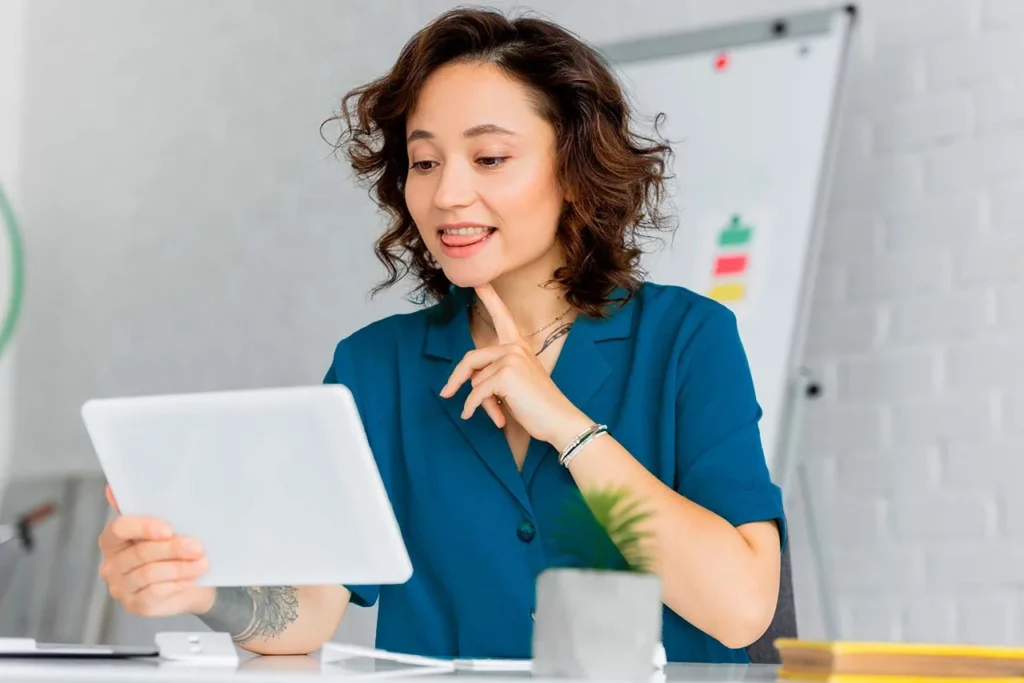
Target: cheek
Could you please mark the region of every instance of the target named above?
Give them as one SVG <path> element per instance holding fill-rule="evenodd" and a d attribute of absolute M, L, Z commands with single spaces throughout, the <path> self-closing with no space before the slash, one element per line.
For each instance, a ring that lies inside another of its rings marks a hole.
<path fill-rule="evenodd" d="M 489 187 L 488 195 L 491 206 L 504 220 L 518 231 L 528 229 L 534 232 L 554 233 L 563 200 L 555 178 L 548 173 L 525 170 L 521 173 L 505 174 Z"/>
<path fill-rule="evenodd" d="M 430 191 L 420 179 L 415 179 L 406 184 L 404 196 L 407 209 L 420 232 L 423 237 L 428 237 L 423 232 L 422 226 L 430 225 Z"/>

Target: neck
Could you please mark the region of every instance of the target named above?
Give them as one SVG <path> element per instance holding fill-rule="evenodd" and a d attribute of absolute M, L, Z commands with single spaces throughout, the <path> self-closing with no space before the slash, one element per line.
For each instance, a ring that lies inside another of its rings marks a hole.
<path fill-rule="evenodd" d="M 529 334 L 550 323 L 556 318 L 564 314 L 569 305 L 564 298 L 560 288 L 544 285 L 544 281 L 536 282 L 529 280 L 509 281 L 496 281 L 492 283 L 496 292 L 509 310 L 522 333 Z"/>
<path fill-rule="evenodd" d="M 552 259 L 542 259 L 541 261 L 525 269 L 504 274 L 491 283 L 495 291 L 509 310 L 522 333 L 529 334 L 550 323 L 565 312 L 569 306 L 560 287 L 549 284 L 553 274 L 559 263 Z M 566 317 L 571 321 L 574 313 L 570 312 Z"/>

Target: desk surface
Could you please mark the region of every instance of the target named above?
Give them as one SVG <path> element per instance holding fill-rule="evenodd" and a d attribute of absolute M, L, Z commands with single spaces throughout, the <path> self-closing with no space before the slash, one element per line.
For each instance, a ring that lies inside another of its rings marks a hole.
<path fill-rule="evenodd" d="M 528 672 L 478 672 L 462 671 L 455 673 L 362 660 L 337 664 L 322 664 L 316 657 L 257 657 L 242 662 L 238 668 L 210 667 L 199 668 L 150 660 L 97 660 L 93 661 L 55 660 L 0 660 L 0 679 L 6 683 L 62 683 L 66 681 L 186 681 L 193 683 L 200 681 L 247 680 L 264 682 L 293 680 L 315 676 L 321 680 L 428 679 L 435 683 L 447 683 L 456 679 L 461 683 L 495 683 L 532 678 Z M 671 664 L 665 668 L 664 677 L 652 676 L 653 683 L 726 683 L 736 681 L 775 681 L 777 668 L 770 665 L 717 665 Z"/>

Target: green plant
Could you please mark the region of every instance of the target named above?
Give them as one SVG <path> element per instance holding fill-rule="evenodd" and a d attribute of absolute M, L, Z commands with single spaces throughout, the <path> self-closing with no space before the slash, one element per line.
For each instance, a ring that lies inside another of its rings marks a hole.
<path fill-rule="evenodd" d="M 559 564 L 573 568 L 612 571 L 626 571 L 648 573 L 653 571 L 649 548 L 650 532 L 641 527 L 651 514 L 642 510 L 638 501 L 632 498 L 631 492 L 620 487 L 580 491 L 580 495 L 571 497 L 562 515 L 549 534 L 562 558 Z"/>

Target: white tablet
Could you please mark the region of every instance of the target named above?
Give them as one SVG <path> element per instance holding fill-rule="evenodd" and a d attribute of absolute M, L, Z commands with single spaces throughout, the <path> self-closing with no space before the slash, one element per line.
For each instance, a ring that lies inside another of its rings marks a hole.
<path fill-rule="evenodd" d="M 220 586 L 357 584 L 399 584 L 409 580 L 413 568 L 350 390 L 337 384 L 321 386 L 91 400 L 82 407 L 82 416 L 100 462 L 123 515 L 147 515 L 166 520 L 178 535 L 198 538 L 211 564 L 199 585 Z"/>

